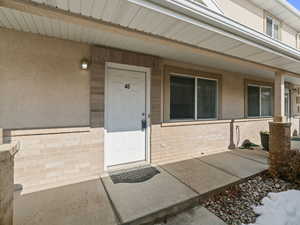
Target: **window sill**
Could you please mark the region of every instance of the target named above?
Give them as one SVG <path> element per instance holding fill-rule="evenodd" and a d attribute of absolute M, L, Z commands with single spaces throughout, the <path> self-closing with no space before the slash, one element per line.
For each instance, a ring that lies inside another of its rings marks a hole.
<path fill-rule="evenodd" d="M 183 121 L 173 121 L 165 122 L 161 123 L 161 127 L 169 127 L 184 126 L 201 125 L 220 124 L 230 123 L 233 121 L 231 120 L 202 120 L 194 121 L 196 120 L 190 121 L 187 120 Z M 273 121 L 273 117 L 265 117 L 261 118 L 249 118 L 233 119 L 234 121 L 234 123 L 244 122 L 248 122 L 267 121 Z"/>
<path fill-rule="evenodd" d="M 164 122 L 160 125 L 163 127 L 167 127 L 180 126 L 184 126 L 199 125 L 216 124 L 229 123 L 232 121 L 230 120 L 197 120 L 199 121 L 194 120 L 192 121 L 176 121 Z"/>
<path fill-rule="evenodd" d="M 273 117 L 251 117 L 253 118 L 249 117 L 251 118 L 237 119 L 235 119 L 234 122 L 248 122 L 263 121 L 273 121 Z"/>
<path fill-rule="evenodd" d="M 75 133 L 89 132 L 90 131 L 90 127 L 67 127 L 63 128 L 46 128 L 26 129 L 5 129 L 4 132 L 4 136 L 9 137 L 23 136 L 40 135 L 58 134 Z"/>

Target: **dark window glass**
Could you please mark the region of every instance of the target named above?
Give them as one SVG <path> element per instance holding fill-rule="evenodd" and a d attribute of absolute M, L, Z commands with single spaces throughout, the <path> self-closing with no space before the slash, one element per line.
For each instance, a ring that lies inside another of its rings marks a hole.
<path fill-rule="evenodd" d="M 273 36 L 273 22 L 271 18 L 267 17 L 266 30 L 267 35 L 271 37 Z"/>
<path fill-rule="evenodd" d="M 263 88 L 262 86 L 261 91 L 261 116 L 272 116 L 272 89 L 270 88 Z"/>
<path fill-rule="evenodd" d="M 274 38 L 278 40 L 279 40 L 279 24 L 274 24 Z"/>
<path fill-rule="evenodd" d="M 260 116 L 260 87 L 248 86 L 248 116 L 251 117 L 255 117 Z"/>
<path fill-rule="evenodd" d="M 197 79 L 197 115 L 198 119 L 204 119 L 215 118 L 218 116 L 216 115 L 217 109 L 217 82 L 213 80 L 199 79 Z"/>
<path fill-rule="evenodd" d="M 170 118 L 173 119 L 194 119 L 195 103 L 195 79 L 193 78 L 181 77 L 171 76 L 170 79 Z"/>

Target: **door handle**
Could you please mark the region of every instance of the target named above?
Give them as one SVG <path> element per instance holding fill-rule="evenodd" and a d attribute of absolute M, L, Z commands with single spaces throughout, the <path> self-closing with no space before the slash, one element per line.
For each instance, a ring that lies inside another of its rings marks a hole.
<path fill-rule="evenodd" d="M 145 130 L 147 127 L 147 123 L 146 119 L 144 119 L 141 121 L 142 129 L 143 130 Z"/>

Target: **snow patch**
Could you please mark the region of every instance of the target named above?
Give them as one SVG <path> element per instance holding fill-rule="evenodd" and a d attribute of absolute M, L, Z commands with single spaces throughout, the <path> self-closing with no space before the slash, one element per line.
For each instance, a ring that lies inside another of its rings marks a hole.
<path fill-rule="evenodd" d="M 255 213 L 259 215 L 255 223 L 250 225 L 300 225 L 300 191 L 294 190 L 284 191 L 286 192 L 273 193 L 269 193 L 269 195 L 262 200 L 262 205 L 254 208 Z"/>

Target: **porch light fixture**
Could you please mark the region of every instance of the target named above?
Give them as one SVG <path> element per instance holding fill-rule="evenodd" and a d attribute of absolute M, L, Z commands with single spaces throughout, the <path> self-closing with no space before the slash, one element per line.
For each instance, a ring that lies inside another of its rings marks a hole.
<path fill-rule="evenodd" d="M 88 59 L 85 58 L 81 60 L 81 69 L 84 70 L 88 70 L 89 64 L 89 63 Z"/>

